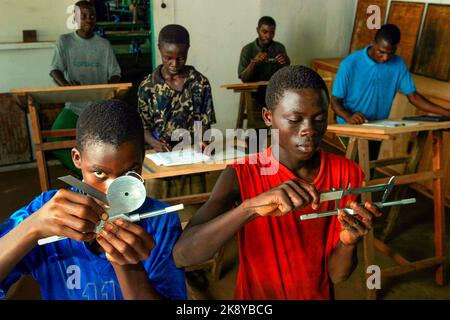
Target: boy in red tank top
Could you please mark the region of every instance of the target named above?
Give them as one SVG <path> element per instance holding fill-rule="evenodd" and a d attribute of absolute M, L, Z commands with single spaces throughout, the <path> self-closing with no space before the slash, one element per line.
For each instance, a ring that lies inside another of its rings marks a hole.
<path fill-rule="evenodd" d="M 320 203 L 319 192 L 333 188 L 355 187 L 361 186 L 364 176 L 357 164 L 341 156 L 330 154 L 318 148 L 326 129 L 329 100 L 327 87 L 321 77 L 311 69 L 301 66 L 290 66 L 280 70 L 270 79 L 266 95 L 267 108 L 263 109 L 262 116 L 268 126 L 278 130 L 278 139 L 273 139 L 272 147 L 258 154 L 248 157 L 244 163 L 236 163 L 227 167 L 218 180 L 207 203 L 195 214 L 172 251 L 178 267 L 200 263 L 208 259 L 237 232 L 239 241 L 239 267 L 235 295 L 235 299 L 333 299 L 333 284 L 347 279 L 357 266 L 356 245 L 372 227 L 372 219 L 381 215 L 375 206 L 368 202 L 363 206 L 355 201 L 355 197 L 344 198 L 341 205 L 348 205 L 359 214 L 352 216 L 342 212 L 337 216 L 304 221 L 299 220 L 300 215 L 334 209 L 334 201 Z"/>

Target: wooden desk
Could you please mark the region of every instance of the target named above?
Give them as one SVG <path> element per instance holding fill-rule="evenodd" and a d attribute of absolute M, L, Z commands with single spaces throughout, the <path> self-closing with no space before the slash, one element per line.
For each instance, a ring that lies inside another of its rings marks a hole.
<path fill-rule="evenodd" d="M 40 185 L 42 191 L 49 191 L 49 180 L 47 166 L 45 158 L 45 151 L 64 149 L 75 147 L 76 143 L 74 139 L 70 140 L 51 142 L 45 142 L 45 138 L 68 137 L 75 137 L 75 129 L 51 130 L 41 130 L 39 118 L 39 110 L 45 108 L 45 104 L 54 104 L 68 102 L 78 102 L 104 100 L 115 98 L 120 98 L 132 87 L 132 83 L 121 83 L 117 84 L 94 85 L 86 86 L 73 86 L 61 87 L 39 88 L 32 88 L 12 89 L 11 92 L 16 98 L 18 102 L 22 107 L 26 107 L 29 113 L 31 120 L 33 142 L 35 146 L 36 154 L 36 161 L 39 174 Z"/>
<path fill-rule="evenodd" d="M 260 81 L 258 82 L 231 84 L 222 85 L 221 87 L 241 94 L 240 98 L 238 114 L 236 125 L 236 128 L 243 128 L 244 119 L 247 119 L 247 128 L 256 127 L 261 127 L 261 114 L 258 119 L 254 109 L 255 109 L 254 102 L 251 94 L 257 92 L 260 86 L 267 86 L 269 81 Z"/>
<path fill-rule="evenodd" d="M 163 178 L 173 177 L 185 175 L 202 173 L 216 171 L 220 171 L 225 169 L 227 165 L 236 161 L 236 159 L 231 159 L 222 161 L 215 163 L 201 163 L 188 165 L 172 166 L 171 167 L 157 166 L 153 161 L 146 157 L 145 157 L 143 165 L 142 176 L 144 180 Z M 222 247 L 214 256 L 213 258 L 198 265 L 185 267 L 185 271 L 191 271 L 201 269 L 211 268 L 212 278 L 217 281 L 220 277 L 221 268 L 224 252 L 224 247 Z M 178 204 L 183 203 L 184 205 L 201 204 L 206 202 L 210 198 L 210 193 L 205 193 L 162 199 L 160 200 L 172 204 Z M 147 153 L 154 153 L 154 151 L 147 151 Z"/>
<path fill-rule="evenodd" d="M 403 274 L 413 271 L 436 266 L 435 278 L 436 284 L 445 285 L 445 227 L 443 179 L 445 175 L 443 168 L 443 130 L 450 129 L 450 121 L 437 123 L 424 122 L 414 126 L 407 126 L 391 128 L 357 125 L 329 125 L 328 130 L 340 136 L 351 137 L 351 142 L 347 150 L 347 158 L 355 158 L 357 146 L 359 158 L 359 164 L 365 175 L 366 185 L 372 185 L 387 182 L 387 178 L 370 180 L 370 167 L 368 140 L 391 139 L 403 134 L 417 132 L 418 136 L 409 160 L 405 174 L 397 176 L 396 185 L 402 185 L 424 180 L 432 180 L 434 208 L 434 233 L 435 255 L 427 259 L 411 262 L 394 252 L 382 242 L 374 238 L 373 229 L 364 239 L 364 271 L 369 266 L 374 264 L 374 247 L 393 258 L 399 266 L 388 268 L 382 270 L 382 277 L 386 278 Z M 422 155 L 428 133 L 432 136 L 432 170 L 416 173 L 417 165 Z M 367 298 L 376 298 L 376 291 L 367 289 Z M 371 201 L 371 195 L 362 195 L 362 201 Z"/>
<path fill-rule="evenodd" d="M 426 77 L 412 74 L 417 90 L 432 101 L 446 108 L 450 108 L 450 82 L 440 81 Z M 406 155 L 412 141 L 416 138 L 414 133 L 410 134 L 403 134 L 391 140 L 384 140 L 380 153 L 380 158 L 387 158 L 395 156 L 404 156 Z M 415 107 L 410 104 L 406 96 L 400 93 L 396 96 L 391 109 L 389 119 L 399 119 L 405 116 L 413 116 L 421 113 Z M 344 58 L 331 58 L 329 59 L 314 59 L 312 62 L 312 68 L 322 75 L 334 79 L 338 69 L 339 64 Z M 425 149 L 422 158 L 418 160 L 418 169 L 425 170 L 432 164 L 432 142 L 429 138 L 424 147 Z M 450 155 L 450 131 L 444 132 L 444 150 L 443 148 L 444 169 L 447 177 L 450 177 L 450 167 L 449 163 Z M 430 199 L 433 199 L 432 188 L 432 183 L 428 181 L 421 181 L 410 186 Z M 345 149 L 332 131 L 328 130 L 324 138 L 325 142 L 345 152 Z M 387 169 L 377 169 L 386 174 L 397 174 L 403 170 L 402 164 L 401 165 L 391 166 Z M 446 201 L 446 206 L 450 208 L 450 183 L 447 183 L 444 193 Z M 330 107 L 329 116 L 329 125 L 335 124 L 334 113 Z M 329 88 L 331 93 L 332 82 Z"/>

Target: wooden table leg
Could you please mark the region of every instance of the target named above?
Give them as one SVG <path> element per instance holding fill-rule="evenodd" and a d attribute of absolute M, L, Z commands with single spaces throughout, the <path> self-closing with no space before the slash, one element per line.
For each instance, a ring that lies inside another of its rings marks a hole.
<path fill-rule="evenodd" d="M 444 200 L 444 193 L 443 182 L 441 178 L 433 179 L 434 210 L 435 238 L 435 257 L 444 257 L 445 253 L 445 223 Z M 443 167 L 443 141 L 442 139 L 443 135 L 441 129 L 433 132 L 432 147 L 433 152 L 432 163 L 432 167 L 433 171 L 440 171 Z M 446 281 L 445 272 L 445 259 L 444 262 L 436 267 L 435 280 L 438 285 L 444 285 Z"/>
<path fill-rule="evenodd" d="M 357 148 L 357 139 L 354 137 L 350 137 L 349 140 L 348 144 L 346 148 L 346 158 L 353 160 L 356 160 Z"/>
<path fill-rule="evenodd" d="M 359 164 L 365 176 L 365 182 L 370 181 L 370 170 L 369 145 L 368 140 L 364 139 L 358 139 L 357 142 L 358 148 Z M 367 279 L 369 275 L 366 271 L 369 266 L 373 265 L 375 260 L 374 254 L 375 252 L 373 228 L 363 239 L 364 265 L 364 271 Z M 376 293 L 377 295 L 376 289 L 370 289 L 366 287 L 366 298 L 370 300 L 374 300 L 377 298 Z M 361 199 L 362 203 L 367 201 L 371 201 L 371 193 L 367 194 L 362 194 Z"/>
<path fill-rule="evenodd" d="M 421 160 L 428 135 L 428 131 L 422 131 L 418 133 L 418 135 L 415 140 L 413 149 L 411 152 L 411 157 L 407 164 L 405 169 L 404 174 L 409 174 L 416 173 L 420 160 Z M 384 242 L 388 241 L 391 236 L 396 224 L 398 220 L 398 216 L 401 208 L 400 206 L 393 206 L 389 211 L 387 221 L 387 225 L 384 229 L 380 240 Z M 390 197 L 393 199 L 401 199 L 406 198 L 407 194 L 409 188 L 407 184 L 399 187 L 395 193 Z"/>
<path fill-rule="evenodd" d="M 40 128 L 39 115 L 37 107 L 34 103 L 33 99 L 30 95 L 28 98 L 28 103 L 29 111 L 31 122 L 33 137 L 33 141 L 36 147 L 35 149 L 36 157 L 36 163 L 38 171 L 40 184 L 42 192 L 48 191 L 50 186 L 49 187 L 49 182 L 47 165 L 45 157 L 45 152 L 42 150 L 41 145 L 43 141 Z"/>
<path fill-rule="evenodd" d="M 238 115 L 237 117 L 236 128 L 243 128 L 243 122 L 246 117 L 245 116 L 245 99 L 244 94 L 246 93 L 241 93 L 240 95 L 239 104 Z"/>

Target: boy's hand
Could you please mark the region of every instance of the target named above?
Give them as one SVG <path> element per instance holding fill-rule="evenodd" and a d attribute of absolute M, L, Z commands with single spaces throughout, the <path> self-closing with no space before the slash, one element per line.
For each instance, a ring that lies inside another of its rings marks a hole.
<path fill-rule="evenodd" d="M 163 140 L 158 140 L 152 137 L 151 138 L 149 142 L 152 148 L 157 152 L 167 152 L 171 151 L 171 148 L 169 144 Z"/>
<path fill-rule="evenodd" d="M 111 222 L 106 223 L 104 228 L 102 229 L 97 237 L 97 241 L 104 250 L 107 258 L 110 262 L 119 265 L 123 265 L 136 264 L 143 260 L 148 259 L 155 244 L 151 236 L 140 226 L 123 219 L 119 218 Z"/>
<path fill-rule="evenodd" d="M 355 244 L 372 229 L 372 221 L 373 217 L 380 217 L 381 214 L 375 205 L 370 202 L 366 202 L 364 207 L 360 204 L 354 201 L 349 201 L 349 207 L 358 213 L 354 215 L 350 215 L 341 209 L 338 215 L 338 219 L 341 224 L 342 228 L 340 235 L 340 241 L 344 244 L 349 245 L 353 245 Z"/>
<path fill-rule="evenodd" d="M 92 198 L 76 192 L 64 189 L 61 189 L 41 208 L 31 216 L 35 230 L 39 239 L 54 235 L 63 236 L 79 241 L 88 241 L 94 239 L 96 235 L 94 232 L 96 227 L 100 220 L 107 220 L 108 216 L 104 208 Z"/>
<path fill-rule="evenodd" d="M 245 209 L 249 209 L 261 216 L 266 216 L 270 215 L 275 216 L 280 216 L 305 207 L 311 203 L 313 209 L 317 209 L 319 205 L 320 199 L 319 193 L 317 191 L 314 186 L 300 181 L 296 179 L 292 179 L 283 183 L 276 187 L 254 198 L 246 200 L 243 204 Z"/>
<path fill-rule="evenodd" d="M 287 55 L 285 53 L 282 53 L 278 54 L 275 58 L 278 64 L 282 65 L 287 64 Z"/>
<path fill-rule="evenodd" d="M 267 61 L 268 60 L 268 56 L 267 52 L 260 52 L 251 60 L 257 65 Z"/>
<path fill-rule="evenodd" d="M 360 124 L 367 123 L 368 121 L 364 114 L 360 112 L 356 112 L 349 118 L 351 119 L 347 119 L 347 122 L 350 124 Z"/>

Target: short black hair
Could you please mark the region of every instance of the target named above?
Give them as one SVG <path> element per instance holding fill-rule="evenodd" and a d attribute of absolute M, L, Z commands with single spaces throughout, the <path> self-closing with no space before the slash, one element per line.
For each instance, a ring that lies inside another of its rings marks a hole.
<path fill-rule="evenodd" d="M 95 11 L 95 5 L 89 1 L 83 0 L 81 1 L 79 1 L 75 3 L 75 7 L 76 6 L 81 8 L 82 7 L 90 7 L 94 9 Z"/>
<path fill-rule="evenodd" d="M 89 144 L 102 143 L 107 143 L 117 147 L 126 142 L 134 143 L 137 151 L 144 151 L 144 131 L 142 121 L 137 109 L 120 100 L 103 100 L 94 102 L 84 109 L 77 121 L 76 130 L 77 149 L 82 152 L 85 146 Z"/>
<path fill-rule="evenodd" d="M 385 24 L 378 30 L 375 36 L 375 41 L 378 42 L 381 40 L 385 41 L 391 45 L 396 45 L 400 42 L 401 36 L 401 32 L 399 28 L 396 25 L 392 24 Z"/>
<path fill-rule="evenodd" d="M 272 17 L 268 16 L 262 16 L 258 21 L 258 27 L 259 29 L 262 25 L 275 26 L 276 28 L 276 23 L 274 19 Z"/>
<path fill-rule="evenodd" d="M 321 76 L 313 70 L 304 66 L 298 65 L 284 67 L 276 72 L 270 79 L 267 87 L 265 100 L 267 107 L 271 110 L 273 110 L 283 96 L 286 90 L 295 89 L 319 89 L 325 92 L 327 99 L 327 104 L 329 101 L 329 95 L 327 86 Z"/>
<path fill-rule="evenodd" d="M 189 46 L 190 44 L 190 38 L 189 33 L 186 28 L 180 25 L 174 24 L 169 24 L 162 28 L 159 34 L 158 40 L 159 44 L 165 43 L 176 44 L 181 44 Z"/>

